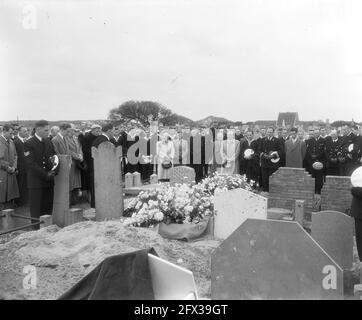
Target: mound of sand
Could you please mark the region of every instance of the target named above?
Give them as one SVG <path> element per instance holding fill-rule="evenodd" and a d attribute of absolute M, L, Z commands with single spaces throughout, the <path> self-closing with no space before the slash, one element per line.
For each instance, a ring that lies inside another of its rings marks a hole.
<path fill-rule="evenodd" d="M 165 239 L 152 229 L 131 227 L 125 227 L 118 221 L 95 222 L 88 221 L 75 224 L 62 229 L 53 225 L 37 231 L 23 233 L 5 243 L 0 245 L 0 297 L 14 299 L 56 299 L 88 273 L 108 256 L 124 253 L 146 248 L 153 247 L 160 257 L 193 271 L 198 289 L 199 296 L 203 298 L 210 298 L 211 273 L 210 268 L 210 258 L 212 250 L 219 245 L 219 241 L 210 238 L 190 243 Z M 23 289 L 23 269 L 27 264 L 36 266 L 38 280 L 36 289 Z"/>

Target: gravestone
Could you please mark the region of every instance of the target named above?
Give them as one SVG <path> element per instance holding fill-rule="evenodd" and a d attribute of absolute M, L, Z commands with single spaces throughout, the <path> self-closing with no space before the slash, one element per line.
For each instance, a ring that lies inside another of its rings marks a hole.
<path fill-rule="evenodd" d="M 178 183 L 194 183 L 195 181 L 195 170 L 192 168 L 185 166 L 176 166 L 171 168 L 169 173 L 170 181 L 171 184 Z"/>
<path fill-rule="evenodd" d="M 55 177 L 54 182 L 54 190 L 53 213 L 52 212 L 53 219 L 53 223 L 60 227 L 65 227 L 65 216 L 69 209 L 69 178 L 71 165 L 72 161 L 70 155 L 58 155 L 59 161 L 59 169 L 58 173 Z"/>
<path fill-rule="evenodd" d="M 295 208 L 294 213 L 295 221 L 299 223 L 302 227 L 304 222 L 305 206 L 304 208 L 305 201 L 303 200 L 296 200 L 295 203 Z"/>
<path fill-rule="evenodd" d="M 211 299 L 339 299 L 343 299 L 343 271 L 313 238 L 296 222 L 272 220 L 248 219 L 214 250 L 211 257 Z"/>
<path fill-rule="evenodd" d="M 345 270 L 351 269 L 353 261 L 353 243 L 354 221 L 351 217 L 343 213 L 335 211 L 321 211 L 321 212 L 312 213 L 311 235 L 328 254 Z"/>
<path fill-rule="evenodd" d="M 141 178 L 141 174 L 138 172 L 134 172 L 133 175 L 133 187 L 138 187 L 142 185 Z"/>
<path fill-rule="evenodd" d="M 83 220 L 83 209 L 81 208 L 73 208 L 69 209 L 65 217 L 65 226 L 71 225 L 75 223 L 82 222 Z"/>
<path fill-rule="evenodd" d="M 345 213 L 350 209 L 352 199 L 351 188 L 352 187 L 350 177 L 344 176 L 326 176 L 324 185 L 321 191 L 321 210 L 330 210 L 337 211 Z"/>
<path fill-rule="evenodd" d="M 150 176 L 150 184 L 157 184 L 158 182 L 158 175 L 154 173 Z"/>
<path fill-rule="evenodd" d="M 241 188 L 236 189 L 230 190 L 215 195 L 214 200 L 214 208 L 217 212 L 214 216 L 214 236 L 221 239 L 225 239 L 248 218 L 252 218 L 267 219 L 267 198 L 261 196 Z"/>
<path fill-rule="evenodd" d="M 310 216 L 313 211 L 315 184 L 315 179 L 302 168 L 295 168 L 281 167 L 271 175 L 269 185 L 269 195 L 268 206 L 272 208 L 282 208 L 292 210 L 295 208 L 295 200 L 305 200 L 305 206 L 306 218 L 310 219 Z"/>
<path fill-rule="evenodd" d="M 111 142 L 106 141 L 100 144 L 98 148 L 92 147 L 92 156 L 94 160 L 94 175 L 95 195 L 96 217 L 97 222 L 110 219 L 118 219 L 123 213 L 123 195 L 121 181 L 121 165 L 120 158 L 122 154 L 121 146 L 116 148 Z"/>
<path fill-rule="evenodd" d="M 133 174 L 131 173 L 126 173 L 125 176 L 125 188 L 129 188 L 133 187 Z"/>

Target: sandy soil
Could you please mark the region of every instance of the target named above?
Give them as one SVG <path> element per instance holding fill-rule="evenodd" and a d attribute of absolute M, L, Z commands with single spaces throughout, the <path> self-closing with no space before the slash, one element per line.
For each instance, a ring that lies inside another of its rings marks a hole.
<path fill-rule="evenodd" d="M 160 257 L 193 271 L 200 298 L 210 298 L 211 294 L 210 286 L 211 282 L 210 258 L 212 250 L 219 245 L 219 241 L 212 238 L 206 238 L 200 241 L 190 242 L 163 239 L 157 232 L 151 229 L 130 227 L 125 228 L 119 221 L 96 222 L 86 221 L 61 229 L 54 225 L 40 230 L 18 234 L 14 239 L 10 239 L 16 235 L 8 235 L 0 240 L 0 297 L 8 299 L 56 299 L 77 282 L 108 256 L 132 251 L 145 248 L 153 247 Z M 30 264 L 36 266 L 38 281 L 37 288 L 25 290 L 22 284 L 25 274 L 22 273 L 23 267 Z"/>

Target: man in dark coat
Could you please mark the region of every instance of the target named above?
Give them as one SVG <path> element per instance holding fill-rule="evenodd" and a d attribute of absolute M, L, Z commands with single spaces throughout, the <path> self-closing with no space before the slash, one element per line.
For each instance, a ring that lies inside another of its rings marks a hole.
<path fill-rule="evenodd" d="M 17 177 L 19 192 L 19 197 L 16 202 L 19 207 L 24 206 L 28 204 L 28 195 L 27 178 L 26 161 L 24 153 L 25 152 L 24 147 L 25 142 L 28 135 L 28 130 L 25 126 L 20 126 L 18 130 L 18 135 L 14 137 L 14 143 L 16 148 L 17 154 L 17 165 L 18 173 Z"/>
<path fill-rule="evenodd" d="M 285 167 L 286 163 L 286 156 L 285 143 L 288 139 L 288 132 L 286 128 L 279 128 L 277 137 L 280 141 L 280 146 L 281 144 L 282 150 L 280 156 L 280 161 L 279 166 L 281 167 Z"/>
<path fill-rule="evenodd" d="M 94 198 L 94 190 L 92 189 L 92 185 L 91 180 L 92 182 L 93 166 L 93 161 L 91 152 L 91 148 L 94 141 L 101 133 L 101 127 L 98 125 L 92 125 L 91 130 L 83 135 L 82 133 L 78 138 L 80 142 L 82 147 L 83 157 L 87 167 L 87 169 L 81 171 L 81 176 L 82 190 L 87 191 L 88 195 L 88 199 L 90 199 L 91 205 L 95 202 L 91 200 Z"/>
<path fill-rule="evenodd" d="M 259 152 L 259 158 L 260 156 L 260 152 L 263 142 L 266 138 L 266 130 L 265 128 L 261 128 L 260 131 L 260 135 L 256 140 L 257 144 L 257 148 Z M 259 187 L 263 188 L 262 187 L 262 177 L 261 164 L 261 160 L 260 158 L 258 164 L 257 162 L 259 182 Z"/>
<path fill-rule="evenodd" d="M 325 140 L 325 148 L 326 170 L 326 175 L 331 176 L 338 176 L 340 171 L 340 165 L 338 160 L 338 156 L 340 153 L 341 144 L 341 140 L 336 130 L 335 129 L 331 131 L 330 136 L 326 137 Z"/>
<path fill-rule="evenodd" d="M 267 137 L 261 140 L 260 151 L 261 164 L 262 184 L 263 191 L 269 192 L 269 178 L 280 166 L 279 162 L 273 162 L 275 158 L 275 160 L 279 158 L 283 150 L 281 144 L 281 140 L 274 136 L 274 128 L 270 127 L 267 130 Z"/>
<path fill-rule="evenodd" d="M 195 179 L 196 183 L 200 182 L 202 180 L 203 176 L 202 152 L 202 142 L 204 142 L 204 140 L 201 135 L 199 130 L 194 128 L 191 132 L 190 143 L 190 165 L 195 171 Z"/>
<path fill-rule="evenodd" d="M 52 142 L 48 139 L 49 131 L 49 123 L 43 119 L 35 123 L 35 135 L 25 142 L 24 147 L 24 153 L 26 161 L 27 173 L 27 180 L 29 195 L 30 212 L 31 217 L 38 218 L 42 215 L 51 215 L 53 207 L 54 176 L 57 174 L 57 170 L 52 170 L 54 166 L 54 162 L 52 160 L 56 154 Z M 33 229 L 39 229 L 38 225 Z"/>
<path fill-rule="evenodd" d="M 315 178 L 315 193 L 320 194 L 322 189 L 324 176 L 325 160 L 325 145 L 324 140 L 320 136 L 320 131 L 317 127 L 314 131 L 314 136 L 306 141 L 306 157 L 308 165 L 311 171 L 312 177 Z M 312 166 L 318 162 L 322 163 L 323 168 L 319 169 L 316 169 Z"/>
<path fill-rule="evenodd" d="M 258 141 L 253 139 L 253 135 L 251 131 L 246 131 L 245 138 L 241 140 L 240 155 L 240 161 L 243 161 L 243 169 L 244 171 L 240 174 L 246 174 L 247 181 L 250 182 L 250 180 L 255 181 L 253 182 L 258 183 L 259 175 L 259 162 L 258 145 Z M 250 157 L 248 156 L 245 157 L 245 151 L 248 149 L 252 150 Z"/>
<path fill-rule="evenodd" d="M 343 129 L 342 130 L 343 134 L 341 138 L 342 141 L 341 152 L 345 157 L 345 161 L 344 162 L 341 166 L 341 175 L 344 176 L 350 176 L 354 170 L 358 166 L 357 161 L 357 155 L 359 151 L 356 147 L 358 148 L 359 144 L 354 145 L 356 141 L 357 136 L 353 133 L 350 126 L 346 125 L 341 128 Z M 353 144 L 353 148 L 351 151 L 350 149 Z"/>
<path fill-rule="evenodd" d="M 353 173 L 351 177 L 351 182 L 352 186 L 351 190 L 352 196 L 351 211 L 351 215 L 355 220 L 355 233 L 357 248 L 358 253 L 360 261 L 362 260 L 362 169 L 358 167 Z"/>

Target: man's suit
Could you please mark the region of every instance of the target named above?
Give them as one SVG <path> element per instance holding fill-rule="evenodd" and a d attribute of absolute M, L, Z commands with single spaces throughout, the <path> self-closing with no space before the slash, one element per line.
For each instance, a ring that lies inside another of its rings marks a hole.
<path fill-rule="evenodd" d="M 50 141 L 52 141 L 56 154 L 61 155 L 69 155 L 70 153 L 68 144 L 65 138 L 66 137 L 63 137 L 59 134 L 58 134 Z"/>
<path fill-rule="evenodd" d="M 341 137 L 342 141 L 342 146 L 341 148 L 343 153 L 347 155 L 345 163 L 342 164 L 341 169 L 341 175 L 346 176 L 350 176 L 352 173 L 360 164 L 358 160 L 360 152 L 360 145 L 358 136 L 357 136 L 352 132 L 348 133 L 350 134 Z M 352 143 L 354 146 L 352 152 L 349 152 L 348 148 Z"/>
<path fill-rule="evenodd" d="M 277 138 L 280 140 L 280 144 L 282 149 L 280 156 L 280 161 L 279 166 L 281 167 L 285 167 L 286 165 L 286 148 L 285 144 L 287 140 L 288 142 L 288 137 L 284 138 L 285 137 L 283 137 Z"/>
<path fill-rule="evenodd" d="M 243 167 L 245 171 L 246 177 L 248 181 L 252 180 L 256 183 L 258 182 L 259 176 L 259 162 L 258 145 L 258 141 L 256 140 L 252 140 L 250 141 L 246 139 L 242 141 L 242 148 L 240 148 L 240 162 L 242 159 L 244 163 Z M 249 160 L 244 158 L 244 153 L 246 149 L 250 149 L 254 151 L 254 153 Z"/>
<path fill-rule="evenodd" d="M 317 137 L 319 138 L 311 138 L 306 141 L 306 155 L 308 166 L 310 169 L 312 175 L 315 179 L 315 193 L 320 194 L 323 184 L 325 165 L 326 165 L 325 160 L 325 142 L 323 138 Z M 313 163 L 320 162 L 323 164 L 323 169 L 317 170 L 313 168 Z"/>
<path fill-rule="evenodd" d="M 27 178 L 26 159 L 24 154 L 25 150 L 24 142 L 18 137 L 17 136 L 13 139 L 16 148 L 17 154 L 17 164 L 18 174 L 17 176 L 19 192 L 19 197 L 17 200 L 17 205 L 19 206 L 23 206 L 28 204 L 28 195 Z"/>
<path fill-rule="evenodd" d="M 29 193 L 30 213 L 32 217 L 38 218 L 42 215 L 46 214 L 51 215 L 53 207 L 53 198 L 54 176 L 48 174 L 51 170 L 53 166 L 50 158 L 56 154 L 52 143 L 47 139 L 42 139 L 42 142 L 35 136 L 32 137 L 24 143 L 24 153 L 26 161 L 27 171 L 27 181 Z"/>
<path fill-rule="evenodd" d="M 280 161 L 274 164 L 269 158 L 268 160 L 268 156 L 272 152 L 277 152 L 280 158 L 283 151 L 282 143 L 280 139 L 275 137 L 268 138 L 268 137 L 261 141 L 260 148 L 259 150 L 261 159 L 262 182 L 263 191 L 269 191 L 269 178 L 280 166 Z"/>
<path fill-rule="evenodd" d="M 340 164 L 338 160 L 338 156 L 340 152 L 341 146 L 341 141 L 340 137 L 335 138 L 337 139 L 332 139 L 332 137 L 329 137 L 325 139 L 325 148 L 326 170 L 326 175 L 333 176 L 339 176 L 340 170 Z"/>

